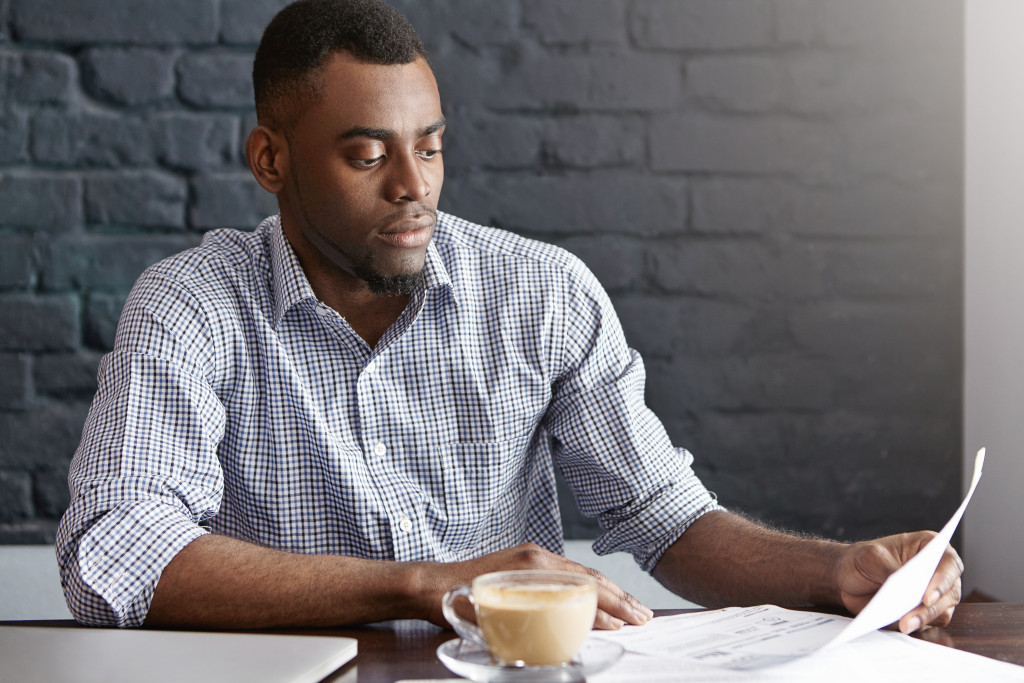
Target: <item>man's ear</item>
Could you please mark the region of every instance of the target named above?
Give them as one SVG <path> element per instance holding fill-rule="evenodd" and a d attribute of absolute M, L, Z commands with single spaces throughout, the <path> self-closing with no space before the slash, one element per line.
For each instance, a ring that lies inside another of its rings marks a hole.
<path fill-rule="evenodd" d="M 288 149 L 285 137 L 265 126 L 258 126 L 250 132 L 246 142 L 246 157 L 251 171 L 260 185 L 270 193 L 277 194 L 284 188 L 289 168 L 288 161 Z"/>

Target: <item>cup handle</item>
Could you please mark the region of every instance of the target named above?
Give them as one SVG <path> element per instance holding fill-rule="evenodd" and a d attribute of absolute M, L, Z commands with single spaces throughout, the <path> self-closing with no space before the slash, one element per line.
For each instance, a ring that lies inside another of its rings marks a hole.
<path fill-rule="evenodd" d="M 488 647 L 478 626 L 458 616 L 454 608 L 454 600 L 460 596 L 466 596 L 475 607 L 475 602 L 473 598 L 470 586 L 460 585 L 449 590 L 442 598 L 442 610 L 444 616 L 459 636 L 484 648 Z"/>

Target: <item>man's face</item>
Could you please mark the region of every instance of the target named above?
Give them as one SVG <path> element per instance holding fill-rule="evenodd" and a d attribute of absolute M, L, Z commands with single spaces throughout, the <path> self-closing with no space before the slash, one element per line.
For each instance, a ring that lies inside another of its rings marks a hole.
<path fill-rule="evenodd" d="M 284 229 L 311 279 L 327 276 L 356 276 L 378 294 L 405 294 L 422 275 L 427 246 L 433 234 L 438 198 L 443 180 L 443 164 L 440 151 L 444 124 L 436 81 L 423 58 L 406 65 L 372 65 L 358 62 L 345 52 L 331 54 L 322 68 L 320 98 L 300 115 L 288 137 L 288 178 L 279 196 Z"/>

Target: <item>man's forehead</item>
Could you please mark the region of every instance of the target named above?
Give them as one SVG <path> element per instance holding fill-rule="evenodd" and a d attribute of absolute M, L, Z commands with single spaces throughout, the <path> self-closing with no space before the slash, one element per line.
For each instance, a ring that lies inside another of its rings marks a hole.
<path fill-rule="evenodd" d="M 408 64 L 380 65 L 360 61 L 343 50 L 330 54 L 317 74 L 317 97 L 313 107 L 322 107 L 345 119 L 351 119 L 352 125 L 375 127 L 394 127 L 399 120 L 415 127 L 427 126 L 442 118 L 437 85 L 429 66 L 422 57 Z"/>
<path fill-rule="evenodd" d="M 426 60 L 420 57 L 411 62 L 403 64 L 377 64 L 360 60 L 344 50 L 339 50 L 328 55 L 318 70 L 319 79 L 323 87 L 330 87 L 333 83 L 344 88 L 360 91 L 365 95 L 387 96 L 397 86 L 405 86 L 411 89 L 425 88 L 436 92 L 436 83 L 431 69 Z"/>

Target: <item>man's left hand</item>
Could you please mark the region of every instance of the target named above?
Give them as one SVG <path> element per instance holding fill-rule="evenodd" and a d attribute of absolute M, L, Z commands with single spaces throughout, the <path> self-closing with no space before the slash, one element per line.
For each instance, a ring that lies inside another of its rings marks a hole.
<path fill-rule="evenodd" d="M 857 613 L 864 607 L 886 579 L 890 575 L 920 551 L 936 534 L 932 532 L 915 532 L 890 536 L 874 540 L 852 544 L 841 557 L 837 572 L 837 583 L 843 605 L 853 613 Z M 904 633 L 910 633 L 928 626 L 943 626 L 948 625 L 961 598 L 961 576 L 964 567 L 961 559 L 952 547 L 948 546 L 924 594 L 921 604 L 899 619 L 899 630 Z"/>

